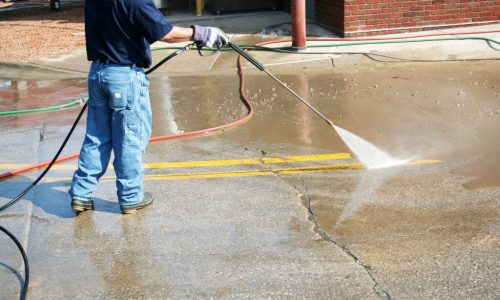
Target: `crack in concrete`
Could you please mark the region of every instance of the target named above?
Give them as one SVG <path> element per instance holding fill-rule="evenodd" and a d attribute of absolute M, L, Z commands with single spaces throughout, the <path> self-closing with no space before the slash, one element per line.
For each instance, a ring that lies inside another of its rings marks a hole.
<path fill-rule="evenodd" d="M 371 272 L 370 266 L 365 263 L 358 257 L 348 248 L 339 244 L 334 237 L 328 234 L 320 225 L 314 214 L 311 204 L 311 199 L 304 184 L 305 193 L 300 190 L 299 188 L 283 179 L 278 172 L 273 171 L 269 165 L 268 169 L 271 172 L 285 184 L 291 187 L 302 195 L 302 203 L 307 210 L 309 215 L 309 220 L 311 220 L 314 225 L 314 232 L 321 236 L 324 240 L 329 242 L 333 244 L 354 260 L 354 262 L 362 267 L 368 275 L 374 284 L 372 288 L 375 294 L 388 300 L 392 299 L 390 295 L 380 284 L 375 277 Z"/>
<path fill-rule="evenodd" d="M 41 128 L 39 132 L 39 142 L 43 142 L 44 141 L 45 131 L 45 123 L 43 123 Z"/>
<path fill-rule="evenodd" d="M 330 235 L 323 229 L 321 227 L 318 221 L 315 216 L 311 203 L 311 199 L 307 191 L 307 187 L 304 186 L 305 190 L 305 193 L 302 192 L 296 187 L 292 185 L 291 186 L 303 195 L 302 201 L 303 205 L 307 208 L 309 215 L 310 219 L 315 225 L 314 231 L 320 235 L 323 239 L 332 243 L 339 248 L 350 257 L 359 265 L 363 268 L 374 283 L 373 290 L 376 294 L 388 300 L 392 299 L 390 295 L 380 284 L 375 277 L 371 272 L 370 266 L 365 263 L 348 248 L 339 244 L 334 237 Z"/>

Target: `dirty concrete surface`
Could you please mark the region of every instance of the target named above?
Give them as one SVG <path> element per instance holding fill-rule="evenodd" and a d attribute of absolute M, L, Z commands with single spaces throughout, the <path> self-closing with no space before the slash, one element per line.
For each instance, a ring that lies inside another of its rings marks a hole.
<path fill-rule="evenodd" d="M 179 139 L 150 144 L 145 155 L 146 169 L 145 187 L 156 195 L 154 206 L 131 216 L 121 216 L 115 197 L 113 170 L 109 170 L 96 193 L 96 210 L 75 216 L 69 205 L 68 189 L 75 162 L 68 162 L 54 168 L 40 184 L 21 201 L 0 216 L 0 224 L 15 233 L 25 245 L 31 264 L 30 299 L 111 298 L 270 298 L 347 299 L 469 298 L 496 299 L 500 293 L 499 225 L 500 173 L 499 165 L 500 95 L 499 61 L 435 62 L 377 62 L 359 56 L 333 55 L 327 57 L 255 53 L 275 74 L 340 126 L 368 140 L 395 157 L 414 161 L 435 160 L 427 164 L 419 163 L 378 170 L 357 169 L 356 161 L 335 131 L 264 74 L 247 67 L 245 92 L 257 110 L 253 120 L 239 127 L 199 138 Z M 151 94 L 154 111 L 153 136 L 192 131 L 228 123 L 243 117 L 247 112 L 241 102 L 233 52 L 200 59 L 194 51 L 180 56 L 151 76 Z M 0 118 L 2 170 L 50 159 L 75 118 L 78 108 L 55 112 Z M 62 103 L 85 93 L 85 80 L 75 73 L 68 79 L 25 80 L 26 70 L 17 78 L 2 78 L 0 91 L 1 111 Z M 0 298 L 17 299 L 24 269 L 14 244 L 0 234 Z M 0 182 L 0 203 L 5 203 L 36 178 L 37 171 Z M 51 66 L 82 68 L 86 65 L 75 54 L 49 59 Z M 83 119 L 63 154 L 78 152 L 84 132 Z M 263 40 L 260 36 L 234 36 L 240 42 Z M 447 58 L 446 48 L 423 57 Z M 487 57 L 500 55 L 495 49 L 482 50 Z M 409 54 L 391 47 L 391 54 Z"/>

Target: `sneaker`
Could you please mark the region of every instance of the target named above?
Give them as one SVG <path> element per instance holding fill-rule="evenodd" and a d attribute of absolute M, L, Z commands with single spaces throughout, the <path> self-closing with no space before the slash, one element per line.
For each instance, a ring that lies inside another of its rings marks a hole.
<path fill-rule="evenodd" d="M 142 201 L 136 204 L 128 205 L 120 205 L 121 210 L 123 214 L 129 214 L 134 213 L 138 210 L 146 207 L 150 205 L 153 201 L 153 194 L 150 192 L 145 192 Z"/>
<path fill-rule="evenodd" d="M 71 205 L 72 209 L 78 212 L 82 212 L 88 210 L 93 210 L 94 208 L 94 202 L 91 200 L 86 201 L 84 200 L 72 199 Z"/>

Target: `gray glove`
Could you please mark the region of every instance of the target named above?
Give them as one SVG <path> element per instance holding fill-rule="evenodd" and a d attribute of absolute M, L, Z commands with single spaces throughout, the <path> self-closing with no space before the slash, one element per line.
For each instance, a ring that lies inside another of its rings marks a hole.
<path fill-rule="evenodd" d="M 194 36 L 193 40 L 197 43 L 210 48 L 219 48 L 223 47 L 228 44 L 229 39 L 223 31 L 218 28 L 214 27 L 207 27 L 196 25 L 191 26 L 194 30 Z"/>

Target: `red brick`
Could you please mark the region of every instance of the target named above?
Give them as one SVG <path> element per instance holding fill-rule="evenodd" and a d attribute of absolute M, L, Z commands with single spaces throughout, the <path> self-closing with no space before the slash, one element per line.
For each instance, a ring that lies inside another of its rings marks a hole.
<path fill-rule="evenodd" d="M 363 12 L 366 14 L 377 14 L 381 12 L 381 10 L 379 9 L 368 9 Z"/>
<path fill-rule="evenodd" d="M 391 13 L 387 16 L 390 18 L 401 18 L 403 17 L 403 13 L 399 12 L 394 12 L 396 13 Z"/>
<path fill-rule="evenodd" d="M 419 11 L 418 13 L 417 11 L 417 16 L 430 16 L 431 14 L 431 12 L 429 11 Z"/>
<path fill-rule="evenodd" d="M 384 8 L 380 11 L 383 13 L 393 13 L 397 11 L 395 8 Z"/>
<path fill-rule="evenodd" d="M 405 27 L 415 27 L 417 25 L 416 22 L 404 22 L 403 25 Z"/>
<path fill-rule="evenodd" d="M 492 12 L 484 12 L 480 13 L 481 18 L 482 17 L 485 17 L 494 16 L 494 13 Z"/>
<path fill-rule="evenodd" d="M 469 12 L 468 14 L 467 12 L 467 17 L 479 17 L 480 15 L 480 13 L 478 12 Z"/>
<path fill-rule="evenodd" d="M 451 15 L 439 15 L 438 18 L 438 20 L 447 20 L 452 19 L 453 16 Z"/>
<path fill-rule="evenodd" d="M 363 10 L 352 10 L 350 11 L 351 15 L 364 15 L 365 13 L 365 11 Z"/>
<path fill-rule="evenodd" d="M 373 28 L 374 27 L 370 25 L 367 25 L 363 26 L 359 26 L 358 29 L 363 30 L 372 30 Z"/>
<path fill-rule="evenodd" d="M 344 21 L 348 22 L 357 20 L 359 18 L 356 16 L 345 16 L 344 19 Z"/>
<path fill-rule="evenodd" d="M 453 5 L 449 4 L 441 4 L 443 5 L 439 5 L 439 9 L 441 10 L 445 10 L 452 9 L 453 7 Z"/>
<path fill-rule="evenodd" d="M 404 12 L 403 15 L 405 17 L 414 17 L 418 14 L 415 12 Z"/>
<path fill-rule="evenodd" d="M 452 6 L 455 8 L 459 8 L 462 9 L 467 7 L 467 4 L 465 3 L 456 3 Z"/>
<path fill-rule="evenodd" d="M 425 6 L 425 10 L 435 10 L 439 9 L 439 5 L 434 4 L 432 5 L 427 5 Z"/>

